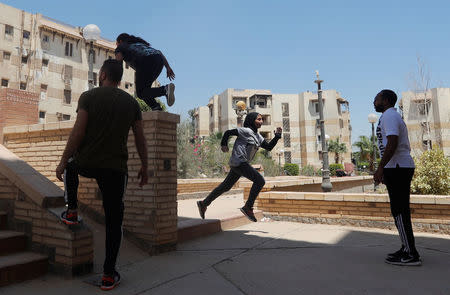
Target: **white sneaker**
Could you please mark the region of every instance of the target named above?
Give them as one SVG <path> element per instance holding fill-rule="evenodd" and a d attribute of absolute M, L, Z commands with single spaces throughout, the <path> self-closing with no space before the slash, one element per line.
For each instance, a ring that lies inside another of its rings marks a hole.
<path fill-rule="evenodd" d="M 174 104 L 175 100 L 174 92 L 175 88 L 175 87 L 174 83 L 171 83 L 165 86 L 166 90 L 166 94 L 167 102 L 168 106 L 172 106 Z"/>

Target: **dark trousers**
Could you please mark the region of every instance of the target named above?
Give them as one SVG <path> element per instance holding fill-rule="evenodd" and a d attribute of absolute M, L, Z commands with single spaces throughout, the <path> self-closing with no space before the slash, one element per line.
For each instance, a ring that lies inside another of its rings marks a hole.
<path fill-rule="evenodd" d="M 410 203 L 410 186 L 412 178 L 414 174 L 414 168 L 384 168 L 383 172 L 384 176 L 384 182 L 387 188 L 389 196 L 392 216 L 394 217 L 395 224 L 398 230 L 402 244 L 402 246 L 408 254 L 418 255 L 415 245 L 415 241 L 411 222 Z"/>
<path fill-rule="evenodd" d="M 105 218 L 105 229 L 106 233 L 105 246 L 104 274 L 113 274 L 115 267 L 117 258 L 121 243 L 122 235 L 122 226 L 124 210 L 123 198 L 128 180 L 127 174 L 121 171 L 109 169 L 88 169 L 80 167 L 73 162 L 69 162 L 64 173 L 65 195 L 66 200 L 69 209 L 77 209 L 77 194 L 79 183 L 79 175 L 89 178 L 96 179 L 102 195 Z"/>
<path fill-rule="evenodd" d="M 136 93 L 138 97 L 143 100 L 153 109 L 160 107 L 159 103 L 154 99 L 157 97 L 164 96 L 166 93 L 164 86 L 152 88 L 152 83 L 157 79 L 161 72 L 164 66 L 162 57 L 159 54 L 147 56 L 138 62 L 135 73 L 135 79 Z"/>
<path fill-rule="evenodd" d="M 231 167 L 230 171 L 223 182 L 217 187 L 207 196 L 203 202 L 204 205 L 208 206 L 219 196 L 225 192 L 230 190 L 233 186 L 239 179 L 242 175 L 253 182 L 249 195 L 248 199 L 245 206 L 249 208 L 253 208 L 254 203 L 259 193 L 265 184 L 265 181 L 261 174 L 257 171 L 249 164 L 246 162 L 237 167 Z"/>

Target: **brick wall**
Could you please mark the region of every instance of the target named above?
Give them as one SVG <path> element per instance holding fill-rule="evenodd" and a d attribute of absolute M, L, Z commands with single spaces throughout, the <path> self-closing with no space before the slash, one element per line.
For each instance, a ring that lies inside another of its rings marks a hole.
<path fill-rule="evenodd" d="M 174 248 L 177 240 L 177 185 L 176 162 L 177 157 L 176 146 L 176 127 L 180 117 L 174 114 L 158 112 L 148 112 L 143 114 L 144 131 L 148 146 L 149 183 L 142 188 L 138 186 L 137 174 L 140 167 L 140 160 L 134 144 L 134 137 L 131 132 L 128 141 L 129 161 L 128 159 L 129 178 L 125 198 L 124 233 L 132 240 L 151 253 L 155 253 Z M 59 161 L 74 122 L 70 121 L 5 128 L 4 141 L 5 146 L 63 189 L 63 183 L 57 181 L 54 172 Z M 88 214 L 100 221 L 98 217 L 103 217 L 102 201 L 96 181 L 80 177 L 79 199 L 81 208 Z"/>
<path fill-rule="evenodd" d="M 206 191 L 210 192 L 220 184 L 223 182 L 224 178 L 220 178 L 222 179 L 178 179 L 177 186 L 177 192 L 178 194 L 182 194 L 198 192 L 206 192 Z M 233 189 L 235 189 L 239 187 L 239 180 L 233 187 Z"/>
<path fill-rule="evenodd" d="M 0 143 L 2 143 L 2 133 L 3 127 L 8 126 L 24 125 L 29 124 L 34 124 L 38 122 L 38 107 L 39 99 L 38 94 L 21 90 L 8 88 L 2 88 L 0 91 Z"/>
<path fill-rule="evenodd" d="M 292 176 L 287 177 L 280 177 L 266 178 L 266 182 L 261 192 L 277 191 L 300 192 L 322 192 L 321 183 L 323 178 L 318 177 Z M 343 192 L 350 193 L 372 191 L 373 189 L 373 176 L 353 176 L 351 177 L 332 177 L 331 180 L 333 188 L 332 192 Z M 244 188 L 244 199 L 247 199 L 253 182 L 245 181 L 241 181 L 243 182 L 239 185 Z"/>
<path fill-rule="evenodd" d="M 21 231 L 27 234 L 32 250 L 48 255 L 51 269 L 56 272 L 72 275 L 83 274 L 91 271 L 93 263 L 93 241 L 92 232 L 84 226 L 68 226 L 59 221 L 59 216 L 63 209 L 64 202 L 63 191 L 4 148 L 0 145 L 0 208 L 8 213 L 8 228 L 12 230 Z"/>
<path fill-rule="evenodd" d="M 395 228 L 393 224 L 390 209 L 389 198 L 387 194 L 363 194 L 329 193 L 291 192 L 272 192 L 261 193 L 257 200 L 256 205 L 258 209 L 263 211 L 265 215 L 270 216 L 275 219 L 308 222 L 337 223 L 342 224 Z M 416 228 L 420 230 L 435 231 L 443 233 L 450 233 L 450 196 L 429 196 L 411 195 L 411 211 L 414 224 Z"/>

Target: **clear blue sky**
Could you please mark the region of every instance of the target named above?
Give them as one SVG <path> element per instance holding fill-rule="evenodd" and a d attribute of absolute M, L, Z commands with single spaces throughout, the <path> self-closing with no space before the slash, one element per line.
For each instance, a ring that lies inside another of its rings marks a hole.
<path fill-rule="evenodd" d="M 353 127 L 353 142 L 360 135 L 369 135 L 371 130 L 366 116 L 373 111 L 372 100 L 376 93 L 383 88 L 394 89 L 398 94 L 409 89 L 408 75 L 415 70 L 417 54 L 421 56 L 430 68 L 432 87 L 450 87 L 450 16 L 450 1 L 263 1 L 240 1 L 236 0 L 220 1 L 91 1 L 84 0 L 67 2 L 55 1 L 0 0 L 4 3 L 34 13 L 41 13 L 49 17 L 77 26 L 95 23 L 101 28 L 103 37 L 113 39 L 123 31 L 140 36 L 165 53 L 176 74 L 176 103 L 170 110 L 187 118 L 187 111 L 200 105 L 206 105 L 211 95 L 220 93 L 227 88 L 246 88 L 269 89 L 274 93 L 296 93 L 316 89 L 314 72 L 317 68 L 324 80 L 323 89 L 337 89 L 350 102 L 351 120 Z M 167 83 L 164 70 L 159 81 Z"/>

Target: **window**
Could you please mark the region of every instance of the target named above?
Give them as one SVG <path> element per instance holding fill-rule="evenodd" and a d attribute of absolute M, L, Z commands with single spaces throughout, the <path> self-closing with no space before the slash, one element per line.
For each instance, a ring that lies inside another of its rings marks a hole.
<path fill-rule="evenodd" d="M 69 90 L 65 89 L 64 92 L 64 99 L 63 103 L 66 104 L 71 104 L 71 90 Z"/>
<path fill-rule="evenodd" d="M 290 132 L 290 123 L 289 118 L 284 118 L 282 119 L 283 121 L 283 131 L 286 132 Z"/>
<path fill-rule="evenodd" d="M 30 32 L 25 30 L 23 30 L 23 39 L 30 39 Z"/>
<path fill-rule="evenodd" d="M 70 120 L 70 117 L 72 116 L 65 114 L 64 115 L 63 113 L 62 118 L 63 121 Z"/>
<path fill-rule="evenodd" d="M 271 125 L 271 116 L 269 115 L 262 115 L 263 122 L 262 125 Z"/>
<path fill-rule="evenodd" d="M 49 63 L 49 60 L 47 59 L 42 59 L 42 66 L 47 67 L 48 67 Z"/>
<path fill-rule="evenodd" d="M 292 159 L 291 158 L 291 151 L 285 151 L 284 153 L 284 157 L 285 163 L 291 163 Z"/>
<path fill-rule="evenodd" d="M 96 57 L 95 50 L 93 50 L 93 53 L 92 58 L 94 65 L 96 62 Z"/>
<path fill-rule="evenodd" d="M 125 88 L 128 89 L 129 87 L 129 83 L 125 83 Z"/>
<path fill-rule="evenodd" d="M 282 103 L 282 116 L 284 117 L 288 117 L 289 115 L 289 104 L 287 103 Z"/>
<path fill-rule="evenodd" d="M 10 60 L 11 56 L 11 53 L 9 52 L 4 51 L 3 54 L 3 60 Z"/>
<path fill-rule="evenodd" d="M 345 128 L 344 127 L 343 119 L 339 119 L 339 124 L 341 129 Z"/>
<path fill-rule="evenodd" d="M 128 69 L 129 69 L 129 67 L 128 63 L 125 63 L 125 68 Z"/>
<path fill-rule="evenodd" d="M 270 141 L 271 137 L 270 139 L 270 132 L 260 132 L 261 136 L 267 141 Z"/>
<path fill-rule="evenodd" d="M 46 99 L 47 91 L 47 85 L 45 84 L 41 84 L 40 98 L 41 100 L 45 100 Z"/>
<path fill-rule="evenodd" d="M 213 117 L 213 108 L 212 104 L 209 108 L 210 113 L 210 117 Z"/>
<path fill-rule="evenodd" d="M 27 64 L 28 60 L 28 56 L 22 56 L 22 62 L 23 64 Z"/>
<path fill-rule="evenodd" d="M 1 79 L 1 86 L 4 87 L 8 87 L 9 81 L 10 80 L 5 79 Z"/>
<path fill-rule="evenodd" d="M 69 42 L 66 42 L 65 47 L 65 56 L 73 56 L 73 44 Z"/>
<path fill-rule="evenodd" d="M 5 35 L 13 36 L 14 34 L 14 29 L 13 27 L 9 25 L 5 25 Z"/>
<path fill-rule="evenodd" d="M 27 83 L 25 82 L 21 82 L 20 85 L 20 89 L 22 90 L 26 90 L 27 86 Z"/>
<path fill-rule="evenodd" d="M 45 34 L 44 33 L 42 41 L 46 43 L 49 43 L 50 41 L 50 36 Z"/>
<path fill-rule="evenodd" d="M 98 77 L 97 73 L 93 72 L 93 85 L 96 86 L 97 86 L 97 75 Z"/>
<path fill-rule="evenodd" d="M 291 134 L 285 134 L 287 133 L 283 134 L 284 146 L 285 147 L 289 147 L 291 146 L 290 135 Z"/>
<path fill-rule="evenodd" d="M 45 119 L 46 113 L 45 111 L 39 111 L 39 118 L 41 119 Z"/>
<path fill-rule="evenodd" d="M 315 113 L 318 114 L 319 112 L 319 103 L 318 102 L 314 102 L 313 104 Z"/>
<path fill-rule="evenodd" d="M 424 140 L 422 143 L 423 150 L 424 149 L 426 150 L 428 146 L 431 150 L 432 148 L 432 141 L 430 140 Z"/>

